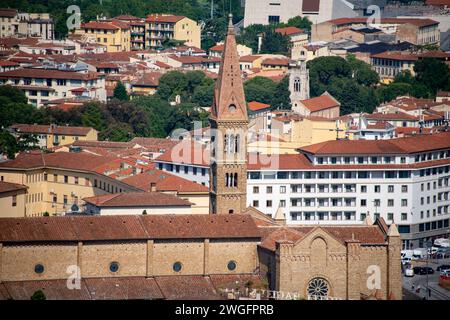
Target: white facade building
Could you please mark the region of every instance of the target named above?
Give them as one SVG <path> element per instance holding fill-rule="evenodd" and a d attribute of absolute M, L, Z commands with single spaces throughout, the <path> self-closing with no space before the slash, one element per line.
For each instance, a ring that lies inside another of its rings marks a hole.
<path fill-rule="evenodd" d="M 354 10 L 354 6 L 346 0 L 245 0 L 245 7 L 244 27 L 254 24 L 261 24 L 265 25 L 271 23 L 287 22 L 291 18 L 298 16 L 306 17 L 314 24 L 342 17 L 353 17 L 359 14 Z"/>

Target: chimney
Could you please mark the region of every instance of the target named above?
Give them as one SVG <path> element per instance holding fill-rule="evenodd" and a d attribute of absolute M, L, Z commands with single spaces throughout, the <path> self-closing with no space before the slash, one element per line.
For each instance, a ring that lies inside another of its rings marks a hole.
<path fill-rule="evenodd" d="M 150 191 L 152 192 L 156 192 L 156 183 L 155 182 L 151 182 L 150 185 Z"/>

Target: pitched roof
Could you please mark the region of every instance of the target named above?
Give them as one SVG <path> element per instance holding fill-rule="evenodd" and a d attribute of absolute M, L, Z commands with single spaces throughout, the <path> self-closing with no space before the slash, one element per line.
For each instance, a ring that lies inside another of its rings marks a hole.
<path fill-rule="evenodd" d="M 13 124 L 11 127 L 14 131 L 22 133 L 46 134 L 55 134 L 73 136 L 86 136 L 90 131 L 95 129 L 88 127 L 79 127 L 67 126 L 45 125 L 40 125 L 18 124 Z"/>
<path fill-rule="evenodd" d="M 177 176 L 173 175 L 170 173 L 156 169 L 152 169 L 143 173 L 134 175 L 130 177 L 123 179 L 122 182 L 123 182 L 141 189 L 145 191 L 151 191 L 152 184 L 155 184 L 156 191 L 163 192 L 171 191 L 175 191 L 181 193 L 208 193 L 209 189 L 205 186 Z"/>
<path fill-rule="evenodd" d="M 0 17 L 13 18 L 18 14 L 18 13 L 17 9 L 4 8 L 0 8 Z"/>
<path fill-rule="evenodd" d="M 328 141 L 300 148 L 301 151 L 313 154 L 399 154 L 409 154 L 429 151 L 446 149 L 450 148 L 450 132 L 447 132 L 430 135 L 425 135 L 385 140 L 337 140 Z"/>
<path fill-rule="evenodd" d="M 259 55 L 245 55 L 247 56 L 242 56 L 239 58 L 239 62 L 253 62 L 258 59 L 262 57 Z"/>
<path fill-rule="evenodd" d="M 197 142 L 190 140 L 183 140 L 175 145 L 157 158 L 154 160 L 158 162 L 167 162 L 179 164 L 191 164 L 200 166 L 209 167 L 210 165 L 210 154 L 209 150 L 203 145 Z"/>
<path fill-rule="evenodd" d="M 318 97 L 312 98 L 311 99 L 303 100 L 301 102 L 304 106 L 312 112 L 316 112 L 340 106 L 340 103 L 329 94 L 326 91 L 325 93 Z"/>
<path fill-rule="evenodd" d="M 92 21 L 85 23 L 81 24 L 81 28 L 86 29 L 96 29 L 109 30 L 128 29 L 130 28 L 129 24 L 125 22 L 118 20 L 109 20 L 107 21 Z"/>
<path fill-rule="evenodd" d="M 82 199 L 87 203 L 100 207 L 148 207 L 182 206 L 191 206 L 192 204 L 188 201 L 182 199 L 170 194 L 155 192 L 128 192 L 124 193 L 101 195 Z"/>
<path fill-rule="evenodd" d="M 262 65 L 269 65 L 284 66 L 288 66 L 289 64 L 289 59 L 287 58 L 267 58 L 262 61 Z"/>
<path fill-rule="evenodd" d="M 152 215 L 106 216 L 83 216 L 8 218 L 0 219 L 0 243 L 12 242 L 67 241 L 120 240 L 155 239 L 166 239 L 243 238 L 250 238 L 255 239 L 260 238 L 260 234 L 253 219 L 248 215 Z"/>
<path fill-rule="evenodd" d="M 26 190 L 28 187 L 24 185 L 13 183 L 11 183 L 0 181 L 0 193 L 4 193 L 14 191 Z"/>
<path fill-rule="evenodd" d="M 276 27 L 275 32 L 280 33 L 284 35 L 288 35 L 288 36 L 296 34 L 304 33 L 304 30 L 302 29 L 297 28 L 297 27 L 290 26 L 288 27 L 281 28 L 277 28 Z"/>
<path fill-rule="evenodd" d="M 0 74 L 0 79 L 17 78 L 27 78 L 60 79 L 64 79 L 85 80 L 85 81 L 98 79 L 101 75 L 95 72 L 82 73 L 71 71 L 65 71 L 45 69 L 41 69 L 23 68 L 4 72 Z"/>
<path fill-rule="evenodd" d="M 133 82 L 133 86 L 155 87 L 159 86 L 159 79 L 161 78 L 162 74 L 163 73 L 157 72 L 146 72 L 140 75 L 137 75 L 137 80 Z"/>
<path fill-rule="evenodd" d="M 183 16 L 180 16 L 168 14 L 151 14 L 147 16 L 146 21 L 147 22 L 160 22 L 171 23 L 175 23 L 187 17 Z"/>
<path fill-rule="evenodd" d="M 271 106 L 268 104 L 263 103 L 255 101 L 252 101 L 248 103 L 248 108 L 253 111 L 257 111 L 267 109 L 269 109 Z"/>

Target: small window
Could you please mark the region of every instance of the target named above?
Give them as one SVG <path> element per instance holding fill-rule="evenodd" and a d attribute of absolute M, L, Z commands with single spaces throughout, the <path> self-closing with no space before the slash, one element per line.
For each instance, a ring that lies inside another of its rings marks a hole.
<path fill-rule="evenodd" d="M 182 266 L 181 262 L 175 262 L 173 265 L 173 271 L 178 272 L 180 272 L 182 270 Z"/>
<path fill-rule="evenodd" d="M 36 264 L 34 268 L 35 273 L 40 274 L 42 274 L 43 273 L 45 269 L 43 265 L 41 264 Z"/>
<path fill-rule="evenodd" d="M 111 262 L 110 266 L 109 268 L 112 273 L 116 273 L 119 269 L 119 263 L 117 262 Z"/>
<path fill-rule="evenodd" d="M 236 270 L 237 266 L 237 263 L 235 261 L 232 261 L 228 262 L 228 263 L 227 267 L 229 271 L 233 271 Z"/>

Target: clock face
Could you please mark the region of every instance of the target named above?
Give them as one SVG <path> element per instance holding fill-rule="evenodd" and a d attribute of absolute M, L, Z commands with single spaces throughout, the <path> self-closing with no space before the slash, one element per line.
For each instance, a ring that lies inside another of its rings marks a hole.
<path fill-rule="evenodd" d="M 236 106 L 234 105 L 230 105 L 229 107 L 229 111 L 232 113 L 236 112 Z"/>

